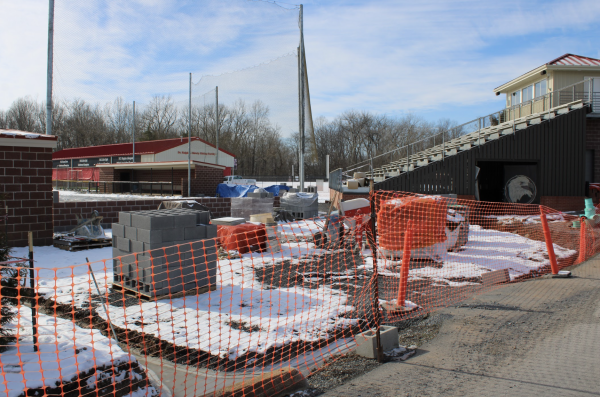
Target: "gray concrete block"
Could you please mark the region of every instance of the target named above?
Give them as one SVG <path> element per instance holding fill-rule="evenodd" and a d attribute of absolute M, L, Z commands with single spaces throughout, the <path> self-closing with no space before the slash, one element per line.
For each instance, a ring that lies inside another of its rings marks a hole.
<path fill-rule="evenodd" d="M 198 225 L 200 226 L 189 227 L 184 229 L 184 239 L 187 240 L 191 240 L 195 241 L 200 240 L 206 238 L 206 226 L 202 225 Z"/>
<path fill-rule="evenodd" d="M 129 226 L 125 226 L 125 235 L 124 237 L 129 239 L 132 240 L 138 240 L 137 233 L 137 228 Z"/>
<path fill-rule="evenodd" d="M 116 223 L 112 223 L 111 227 L 112 231 L 112 234 L 113 238 L 118 237 L 125 237 L 125 226 L 121 224 Z"/>
<path fill-rule="evenodd" d="M 202 224 L 204 225 L 209 224 L 210 220 L 210 216 L 209 212 L 205 211 L 197 211 L 197 221 L 196 219 L 197 224 Z"/>
<path fill-rule="evenodd" d="M 132 240 L 131 242 L 131 246 L 132 252 L 136 252 L 140 253 L 144 251 L 144 243 L 139 241 L 136 241 Z"/>
<path fill-rule="evenodd" d="M 147 214 L 136 212 L 131 215 L 131 225 L 137 228 L 148 230 L 162 229 L 166 229 L 173 228 L 173 217 L 155 214 L 145 213 Z"/>
<path fill-rule="evenodd" d="M 173 242 L 179 240 L 184 240 L 184 228 L 170 228 L 168 229 L 163 229 L 162 232 L 162 241 L 165 242 Z"/>
<path fill-rule="evenodd" d="M 122 261 L 129 263 L 135 260 L 135 256 L 133 255 L 129 252 L 123 251 L 117 248 L 113 247 L 112 253 L 113 257 L 114 258 L 118 257 L 122 257 Z"/>
<path fill-rule="evenodd" d="M 117 237 L 117 248 L 121 250 L 122 251 L 126 251 L 131 252 L 131 240 L 126 238 L 121 237 Z M 114 246 L 114 242 L 115 240 L 113 238 L 113 248 Z"/>
<path fill-rule="evenodd" d="M 173 223 L 173 227 L 178 228 L 192 227 L 196 225 L 196 214 L 187 214 L 183 213 L 177 214 L 177 213 L 172 215 Z"/>
<path fill-rule="evenodd" d="M 131 219 L 132 217 L 130 212 L 119 212 L 119 224 L 123 225 L 124 226 L 131 226 Z"/>
<path fill-rule="evenodd" d="M 158 243 L 144 243 L 144 252 L 150 251 L 154 251 L 154 252 L 157 256 L 160 253 L 161 256 L 163 251 L 160 249 L 173 245 L 170 243 L 165 243 L 162 242 Z M 162 235 L 162 231 L 160 231 L 161 233 Z"/>
<path fill-rule="evenodd" d="M 137 240 L 146 243 L 161 243 L 162 241 L 162 231 L 160 230 L 148 230 L 139 228 L 138 230 L 137 228 Z"/>
<path fill-rule="evenodd" d="M 355 353 L 361 356 L 374 359 L 377 358 L 376 341 L 376 334 L 375 330 L 369 330 L 357 335 L 356 338 L 357 347 Z M 391 350 L 399 346 L 398 335 L 398 329 L 393 326 L 382 326 L 380 334 L 381 344 L 384 351 Z"/>
<path fill-rule="evenodd" d="M 206 225 L 206 238 L 208 239 L 212 239 L 217 237 L 217 225 Z"/>

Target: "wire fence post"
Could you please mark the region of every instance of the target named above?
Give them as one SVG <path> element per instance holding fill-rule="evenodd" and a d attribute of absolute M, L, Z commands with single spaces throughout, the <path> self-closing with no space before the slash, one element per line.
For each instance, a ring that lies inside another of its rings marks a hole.
<path fill-rule="evenodd" d="M 381 320 L 379 306 L 379 294 L 378 271 L 378 265 L 376 244 L 377 240 L 376 227 L 376 211 L 374 193 L 374 183 L 371 178 L 370 184 L 371 218 L 370 222 L 371 230 L 369 244 L 372 252 L 373 264 L 373 290 L 374 288 L 372 307 L 373 308 L 374 320 L 376 328 L 376 343 L 377 359 L 380 363 L 384 361 L 383 350 L 381 343 Z M 370 236 L 368 232 L 366 236 Z"/>
<path fill-rule="evenodd" d="M 30 231 L 28 232 L 29 260 L 29 269 L 30 287 L 32 292 L 31 309 L 32 332 L 33 340 L 33 348 L 34 352 L 38 352 L 38 342 L 37 338 L 38 334 L 37 319 L 36 320 L 37 315 L 36 310 L 37 299 L 35 299 L 34 264 L 33 255 L 33 241 L 32 232 Z"/>

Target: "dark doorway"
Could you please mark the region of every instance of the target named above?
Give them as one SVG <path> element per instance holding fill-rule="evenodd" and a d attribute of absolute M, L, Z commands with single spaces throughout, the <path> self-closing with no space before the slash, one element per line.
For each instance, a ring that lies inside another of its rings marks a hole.
<path fill-rule="evenodd" d="M 539 204 L 540 198 L 539 190 L 537 186 L 537 163 L 533 162 L 514 162 L 492 161 L 478 161 L 476 166 L 480 168 L 477 181 L 479 188 L 479 196 L 481 201 L 498 202 L 525 203 L 532 203 Z"/>
<path fill-rule="evenodd" d="M 121 172 L 120 173 L 120 181 L 122 182 L 126 182 L 131 181 L 131 171 L 123 171 Z M 129 183 L 120 183 L 120 188 L 121 186 L 120 192 L 122 193 L 129 192 L 131 191 L 131 187 Z"/>

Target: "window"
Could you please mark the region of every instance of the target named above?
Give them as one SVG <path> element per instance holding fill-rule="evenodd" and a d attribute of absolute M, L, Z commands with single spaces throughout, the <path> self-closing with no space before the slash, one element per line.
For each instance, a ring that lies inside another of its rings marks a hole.
<path fill-rule="evenodd" d="M 512 93 L 511 98 L 511 106 L 513 106 L 517 105 L 521 103 L 521 92 L 519 91 L 515 91 L 517 92 Z"/>
<path fill-rule="evenodd" d="M 522 102 L 527 102 L 533 99 L 533 85 L 530 85 L 522 90 Z"/>
<path fill-rule="evenodd" d="M 535 84 L 535 97 L 539 97 L 545 95 L 547 92 L 547 82 L 546 80 L 542 80 Z"/>

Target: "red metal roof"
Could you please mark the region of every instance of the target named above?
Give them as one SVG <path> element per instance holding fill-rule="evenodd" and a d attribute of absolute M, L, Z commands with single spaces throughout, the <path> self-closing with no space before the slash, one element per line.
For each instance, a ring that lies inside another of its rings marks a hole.
<path fill-rule="evenodd" d="M 600 60 L 592 58 L 571 54 L 566 54 L 549 62 L 547 65 L 574 66 L 600 66 Z"/>
<path fill-rule="evenodd" d="M 133 143 L 122 143 L 120 144 L 102 145 L 98 146 L 75 148 L 64 149 L 53 153 L 53 160 L 63 159 L 82 158 L 112 156 L 131 155 L 133 151 Z M 135 147 L 136 154 L 156 154 L 181 145 L 188 142 L 187 138 L 176 138 L 160 140 L 136 142 Z M 200 141 L 216 149 L 216 147 L 200 138 L 192 137 L 191 141 Z M 234 154 L 219 147 L 219 151 L 235 157 Z"/>

